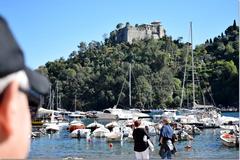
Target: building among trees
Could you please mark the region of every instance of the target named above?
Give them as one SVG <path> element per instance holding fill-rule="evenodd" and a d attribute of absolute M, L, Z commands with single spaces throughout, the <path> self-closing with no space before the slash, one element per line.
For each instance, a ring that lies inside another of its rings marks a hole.
<path fill-rule="evenodd" d="M 161 37 L 165 36 L 165 30 L 161 24 L 160 25 L 160 21 L 155 21 L 150 24 L 146 24 L 131 26 L 128 21 L 125 26 L 124 28 L 122 23 L 120 23 L 115 27 L 118 28 L 110 33 L 110 40 L 116 43 L 127 42 L 132 43 L 132 42 L 135 38 L 135 40 L 152 39 L 150 38 L 156 39 L 163 38 Z"/>

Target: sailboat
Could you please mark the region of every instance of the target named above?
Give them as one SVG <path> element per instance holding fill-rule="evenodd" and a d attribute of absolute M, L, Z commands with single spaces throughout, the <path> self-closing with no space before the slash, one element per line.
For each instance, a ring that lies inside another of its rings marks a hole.
<path fill-rule="evenodd" d="M 124 81 L 121 91 L 118 98 L 117 103 L 113 108 L 108 108 L 104 110 L 103 109 L 103 113 L 109 113 L 113 115 L 118 116 L 116 117 L 120 120 L 126 120 L 136 118 L 136 119 L 139 118 L 149 118 L 151 117 L 147 114 L 139 112 L 141 111 L 135 110 L 126 110 L 118 108 L 117 107 L 119 103 L 121 95 L 125 82 L 126 81 Z M 129 70 L 128 72 L 129 80 L 128 84 L 129 88 L 129 104 L 130 108 L 132 107 L 132 103 L 131 90 L 131 83 L 132 67 L 130 62 L 129 64 Z"/>
<path fill-rule="evenodd" d="M 212 128 L 219 127 L 219 125 L 218 120 L 221 116 L 219 112 L 220 110 L 214 106 L 212 105 L 206 105 L 204 95 L 203 96 L 203 105 L 201 104 L 197 104 L 195 98 L 195 72 L 194 59 L 193 48 L 192 29 L 192 22 L 190 22 L 190 29 L 191 47 L 191 62 L 192 80 L 192 109 L 186 109 L 182 108 L 183 104 L 183 98 L 185 85 L 187 68 L 187 63 L 188 53 L 188 47 L 187 49 L 187 53 L 185 61 L 184 75 L 183 80 L 183 85 L 181 94 L 180 109 L 183 113 L 187 111 L 191 113 L 193 118 L 196 122 L 194 123 L 202 123 L 204 128 Z"/>
<path fill-rule="evenodd" d="M 58 91 L 58 81 L 56 84 L 56 101 L 55 98 L 55 94 L 54 89 L 53 91 L 50 85 L 49 105 L 49 110 L 46 110 L 45 108 L 45 112 L 42 108 L 43 112 L 43 114 L 47 114 L 51 116 L 48 117 L 50 118 L 49 121 L 45 122 L 43 125 L 48 133 L 54 133 L 62 129 L 67 127 L 68 125 L 68 121 L 65 120 L 61 114 L 61 111 L 55 110 L 54 109 L 54 105 L 56 103 L 57 110 L 60 105 L 61 107 L 60 97 Z M 55 99 L 55 103 L 54 102 Z"/>

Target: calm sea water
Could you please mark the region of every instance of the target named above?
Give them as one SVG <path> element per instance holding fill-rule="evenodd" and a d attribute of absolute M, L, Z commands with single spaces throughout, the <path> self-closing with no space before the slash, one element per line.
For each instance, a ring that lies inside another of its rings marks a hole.
<path fill-rule="evenodd" d="M 111 149 L 104 138 L 100 139 L 94 139 L 94 137 L 90 143 L 84 139 L 72 139 L 69 137 L 69 133 L 65 128 L 58 133 L 51 135 L 46 136 L 32 140 L 30 153 L 29 158 L 32 159 L 47 159 L 51 158 L 66 159 L 94 159 L 98 160 L 113 159 L 122 159 L 129 160 L 134 159 L 133 143 L 130 143 L 126 141 L 113 143 L 113 147 Z M 188 142 L 177 142 L 176 147 L 178 151 L 175 156 L 175 159 L 239 159 L 239 150 L 235 148 L 229 148 L 223 145 L 219 138 L 220 134 L 220 129 L 204 129 L 201 135 L 195 136 L 192 145 L 192 150 L 185 150 L 184 146 L 186 146 Z M 151 159 L 160 159 L 158 152 L 159 149 L 158 144 L 158 137 L 156 136 L 151 138 L 155 143 L 155 151 L 150 153 Z M 223 115 L 237 117 L 239 116 L 239 113 L 233 112 L 229 112 L 227 113 L 223 113 Z"/>

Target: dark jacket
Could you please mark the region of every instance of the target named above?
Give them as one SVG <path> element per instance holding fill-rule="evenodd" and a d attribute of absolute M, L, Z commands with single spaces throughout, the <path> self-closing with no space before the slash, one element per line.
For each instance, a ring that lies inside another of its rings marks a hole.
<path fill-rule="evenodd" d="M 134 147 L 134 151 L 141 152 L 145 151 L 149 146 L 148 143 L 143 141 L 143 138 L 145 134 L 147 137 L 148 140 L 150 138 L 146 132 L 145 129 L 141 128 L 137 128 L 133 130 Z"/>
<path fill-rule="evenodd" d="M 176 151 L 177 152 L 176 148 L 174 144 L 176 136 L 173 131 L 172 127 L 169 125 L 165 125 L 161 128 L 160 132 L 159 141 L 159 143 L 162 136 L 163 140 L 161 145 L 160 143 L 161 147 L 159 153 L 161 157 L 162 157 L 162 156 L 166 151 L 170 150 L 167 144 L 167 141 L 170 140 L 172 141 L 173 145 L 173 150 L 171 151 L 173 155 Z"/>

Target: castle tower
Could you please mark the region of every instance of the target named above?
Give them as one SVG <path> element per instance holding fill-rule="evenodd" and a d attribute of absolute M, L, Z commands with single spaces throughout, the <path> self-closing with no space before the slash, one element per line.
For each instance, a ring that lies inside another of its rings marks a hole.
<path fill-rule="evenodd" d="M 133 43 L 131 42 L 135 39 L 136 40 L 148 39 L 150 38 L 157 39 L 162 38 L 165 34 L 165 33 L 164 29 L 160 23 L 160 21 L 155 21 L 150 24 L 145 24 L 134 26 L 125 26 L 125 27 L 120 29 L 116 31 L 116 41 L 117 43 L 126 42 Z"/>

